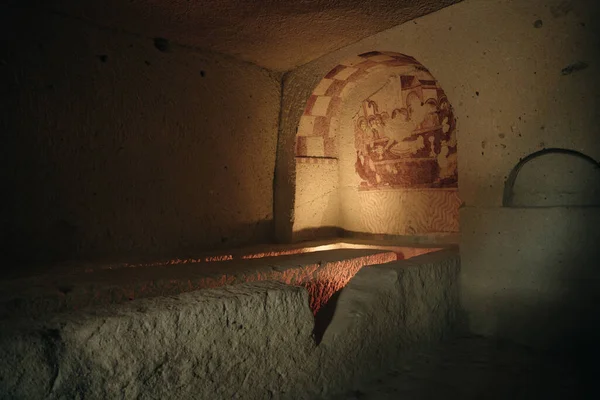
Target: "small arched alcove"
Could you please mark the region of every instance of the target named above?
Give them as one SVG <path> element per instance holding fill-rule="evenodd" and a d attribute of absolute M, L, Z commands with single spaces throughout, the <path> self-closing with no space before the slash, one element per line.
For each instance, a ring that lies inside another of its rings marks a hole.
<path fill-rule="evenodd" d="M 438 234 L 450 234 L 458 232 L 457 150 L 456 125 L 452 107 L 439 83 L 425 67 L 413 58 L 399 53 L 376 51 L 362 54 L 336 66 L 324 77 L 312 92 L 299 123 L 295 144 L 295 164 L 296 168 L 293 234 L 296 239 L 314 238 L 318 230 L 330 236 L 332 228 L 343 232 L 411 236 Z"/>
<path fill-rule="evenodd" d="M 520 161 L 512 170 L 507 180 L 504 192 L 503 203 L 504 207 L 549 207 L 572 206 L 600 206 L 600 163 L 588 156 L 576 151 L 565 149 L 553 148 L 539 151 L 531 154 Z"/>

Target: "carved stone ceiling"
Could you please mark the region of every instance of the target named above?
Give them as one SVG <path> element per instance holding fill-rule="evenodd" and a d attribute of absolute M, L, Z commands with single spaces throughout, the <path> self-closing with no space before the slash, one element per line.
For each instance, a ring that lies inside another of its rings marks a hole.
<path fill-rule="evenodd" d="M 118 29 L 150 37 L 163 37 L 180 44 L 230 55 L 275 71 L 287 71 L 339 48 L 412 19 L 438 10 L 462 0 L 133 0 L 32 0 L 53 11 L 106 27 Z"/>

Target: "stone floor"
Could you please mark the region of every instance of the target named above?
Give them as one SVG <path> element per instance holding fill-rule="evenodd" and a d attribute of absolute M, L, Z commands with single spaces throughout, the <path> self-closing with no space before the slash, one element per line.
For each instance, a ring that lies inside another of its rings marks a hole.
<path fill-rule="evenodd" d="M 406 357 L 402 362 L 390 368 L 388 373 L 363 385 L 358 385 L 342 395 L 332 398 L 336 400 L 366 399 L 370 400 L 399 399 L 417 400 L 424 399 L 528 399 L 600 399 L 600 392 L 594 386 L 584 384 L 591 381 L 584 379 L 575 364 L 541 355 L 521 346 L 480 338 L 473 337 L 456 339 L 432 348 L 415 351 Z M 594 364 L 595 371 L 600 373 L 600 368 Z"/>

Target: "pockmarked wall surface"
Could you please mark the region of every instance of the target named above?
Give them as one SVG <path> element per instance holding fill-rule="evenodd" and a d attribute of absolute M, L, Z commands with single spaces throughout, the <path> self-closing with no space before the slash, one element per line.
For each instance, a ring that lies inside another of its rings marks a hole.
<path fill-rule="evenodd" d="M 521 210 L 501 208 L 508 176 L 521 160 L 539 151 L 550 148 L 576 151 L 596 161 L 600 160 L 597 119 L 600 57 L 600 3 L 583 0 L 529 0 L 525 1 L 489 0 L 466 0 L 460 3 L 360 41 L 299 68 L 286 76 L 282 107 L 289 119 L 281 121 L 279 154 L 285 159 L 287 138 L 294 137 L 299 118 L 292 110 L 296 107 L 303 108 L 313 89 L 322 77 L 342 60 L 374 49 L 409 54 L 426 66 L 442 87 L 453 105 L 457 124 L 459 193 L 461 200 L 461 223 L 462 291 L 473 331 L 488 335 L 502 335 L 531 343 L 536 338 L 526 333 L 540 310 L 530 304 L 546 304 L 547 298 L 556 302 L 562 318 L 573 312 L 573 308 L 561 306 L 561 293 L 575 292 L 582 281 L 577 276 L 594 276 L 594 267 L 584 260 L 594 260 L 594 246 L 576 246 L 581 253 L 573 261 L 566 257 L 550 259 L 544 254 L 572 254 L 570 238 L 558 232 L 566 223 L 572 232 L 585 231 L 585 237 L 600 237 L 599 227 L 589 218 L 571 218 L 584 212 L 559 206 L 571 204 L 560 201 L 555 212 L 529 207 Z M 535 188 L 536 193 L 551 193 L 553 199 L 560 198 L 551 187 L 543 187 L 541 169 L 547 162 L 531 163 L 517 183 L 518 190 Z M 576 168 L 558 175 L 579 182 L 588 182 L 589 175 L 581 176 Z M 284 236 L 291 225 L 285 219 L 277 222 L 279 236 Z M 546 285 L 552 285 L 553 292 L 543 300 Z M 506 330 L 516 318 L 522 322 L 517 326 Z M 285 197 L 278 196 L 278 205 L 285 204 Z M 584 183 L 562 187 L 583 187 Z M 578 229 L 572 223 L 585 224 Z M 566 168 L 573 164 L 561 162 Z M 278 160 L 278 168 L 285 162 Z"/>
<path fill-rule="evenodd" d="M 253 65 L 179 46 L 166 39 L 141 37 L 53 14 L 29 10 L 2 15 L 4 37 L 8 46 L 1 56 L 1 96 L 5 105 L 0 118 L 3 141 L 0 175 L 3 191 L 1 222 L 2 252 L 18 262 L 81 259 L 89 260 L 106 258 L 180 256 L 207 248 L 229 247 L 245 243 L 270 241 L 272 233 L 272 195 L 280 95 L 279 77 Z"/>
<path fill-rule="evenodd" d="M 599 15 L 598 6 L 585 0 L 549 1 L 466 0 L 460 3 L 373 36 L 329 54 L 290 72 L 285 75 L 279 148 L 278 170 L 289 174 L 277 173 L 283 187 L 291 185 L 284 176 L 294 176 L 294 139 L 307 103 L 321 80 L 342 61 L 373 50 L 409 54 L 428 68 L 451 101 L 458 126 L 457 137 L 462 156 L 458 156 L 458 172 L 460 196 L 466 207 L 501 207 L 505 179 L 519 160 L 536 151 L 551 147 L 577 150 L 597 160 L 600 156 L 600 143 L 597 139 L 597 95 L 600 91 L 600 77 L 594 72 L 599 60 L 597 49 L 600 44 L 600 37 L 595 17 Z M 284 189 L 278 200 L 283 209 L 293 210 L 293 201 Z M 278 223 L 281 237 L 291 228 L 289 210 Z"/>

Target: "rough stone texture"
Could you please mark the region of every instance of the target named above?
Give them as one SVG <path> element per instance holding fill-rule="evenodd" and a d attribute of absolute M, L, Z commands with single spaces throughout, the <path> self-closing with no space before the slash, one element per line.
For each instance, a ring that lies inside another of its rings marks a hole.
<path fill-rule="evenodd" d="M 327 355 L 324 366 L 325 370 L 334 370 L 342 359 L 344 366 L 337 374 L 328 376 L 322 384 L 332 392 L 342 390 L 346 382 L 358 381 L 378 370 L 382 370 L 411 346 L 440 340 L 453 331 L 453 327 L 458 318 L 459 302 L 458 286 L 459 258 L 456 250 L 445 250 L 402 261 L 362 269 L 341 292 L 332 321 L 325 332 L 321 345 Z"/>
<path fill-rule="evenodd" d="M 476 334 L 506 338 L 532 346 L 566 352 L 585 349 L 588 353 L 596 351 L 597 345 L 586 348 L 586 343 L 595 342 L 600 331 L 600 314 L 597 306 L 600 301 L 600 250 L 597 242 L 600 237 L 600 209 L 592 207 L 582 208 L 515 208 L 487 209 L 466 207 L 461 212 L 461 219 L 468 229 L 462 231 L 461 256 L 462 260 L 461 281 L 462 305 L 468 317 L 469 329 Z"/>
<path fill-rule="evenodd" d="M 35 329 L 28 326 L 22 328 L 3 321 L 0 333 L 0 355 L 2 362 L 0 369 L 0 399 L 44 399 L 52 389 L 58 374 L 58 361 L 61 350 L 57 335 L 55 330 L 41 328 Z"/>
<path fill-rule="evenodd" d="M 15 380 L 12 370 L 21 363 L 2 363 L 2 395 L 12 398 L 85 398 L 96 399 L 119 398 L 169 398 L 178 399 L 205 398 L 263 398 L 269 393 L 284 393 L 302 381 L 302 374 L 295 374 L 308 366 L 307 358 L 314 346 L 312 339 L 312 321 L 306 290 L 277 283 L 262 282 L 251 285 L 242 285 L 185 294 L 172 298 L 149 299 L 87 314 L 64 316 L 46 324 L 41 334 L 58 349 L 50 355 L 51 362 L 56 364 L 53 379 L 38 386 L 25 384 L 29 382 L 42 383 L 42 377 L 37 376 L 37 369 L 25 370 Z M 15 339 L 12 335 L 8 338 L 22 345 L 18 348 L 4 338 L 2 345 L 3 360 L 17 360 L 23 347 L 29 354 L 42 355 L 35 343 L 25 338 Z M 32 365 L 45 365 L 42 358 Z"/>
<path fill-rule="evenodd" d="M 471 328 L 479 333 L 512 337 L 527 342 L 553 342 L 577 322 L 580 329 L 596 332 L 594 324 L 597 314 L 587 307 L 593 299 L 594 279 L 575 279 L 573 274 L 591 277 L 595 273 L 598 223 L 593 210 L 553 209 L 506 210 L 501 208 L 506 179 L 521 159 L 546 147 L 575 150 L 596 160 L 600 160 L 600 143 L 597 139 L 596 97 L 600 90 L 600 54 L 597 50 L 600 42 L 600 8 L 597 3 L 584 0 L 544 1 L 466 0 L 460 3 L 365 39 L 296 69 L 285 76 L 276 175 L 276 224 L 278 237 L 283 241 L 291 239 L 292 221 L 289 210 L 293 209 L 294 179 L 294 139 L 301 114 L 311 93 L 323 77 L 341 61 L 369 51 L 393 51 L 409 55 L 423 63 L 440 82 L 456 112 L 458 136 L 459 196 L 465 204 L 460 222 L 464 302 L 471 316 Z M 588 68 L 569 68 L 566 75 L 562 70 L 583 60 Z M 583 307 L 581 321 L 573 310 Z M 543 19 L 543 26 L 537 30 L 532 24 Z"/>
<path fill-rule="evenodd" d="M 119 0 L 99 1 L 57 0 L 47 0 L 42 3 L 49 10 L 105 27 L 122 29 L 152 38 L 157 36 L 187 45 L 228 54 L 273 70 L 286 71 L 365 37 L 460 1 L 456 0 L 372 0 L 367 3 L 355 0 L 306 0 L 291 2 L 284 0 L 257 1 L 215 0 L 192 1 L 186 0 L 135 0 L 124 2 Z M 36 0 L 25 0 L 19 3 L 31 3 Z"/>
<path fill-rule="evenodd" d="M 562 360 L 538 353 L 529 348 L 506 342 L 478 337 L 461 337 L 426 348 L 417 349 L 404 356 L 394 365 L 388 366 L 388 371 L 367 383 L 352 385 L 345 394 L 333 397 L 337 400 L 378 400 L 423 399 L 472 400 L 489 399 L 500 400 L 515 399 L 523 400 L 542 399 L 577 399 L 586 400 L 599 397 L 597 386 L 585 388 L 586 383 L 591 383 L 596 381 L 586 382 L 577 369 Z"/>
<path fill-rule="evenodd" d="M 170 52 L 162 52 L 155 48 L 152 40 L 91 25 L 52 14 L 31 12 L 15 15 L 1 13 L 3 36 L 8 39 L 0 57 L 0 96 L 6 105 L 0 115 L 0 126 L 4 143 L 0 150 L 0 180 L 4 192 L 0 217 L 2 254 L 19 262 L 32 261 L 117 259 L 130 256 L 170 257 L 209 248 L 237 246 L 244 243 L 268 242 L 272 232 L 272 199 L 280 88 L 279 77 L 253 65 L 210 53 L 202 53 L 171 44 Z"/>
<path fill-rule="evenodd" d="M 302 286 L 308 289 L 311 308 L 315 313 L 364 266 L 386 263 L 421 253 L 415 249 L 410 250 L 405 254 L 382 250 L 343 249 L 261 259 L 236 260 L 206 263 L 188 263 L 169 265 L 152 265 L 127 268 L 64 271 L 48 269 L 43 275 L 4 280 L 0 280 L 0 318 L 13 317 L 39 317 L 49 313 L 78 310 L 88 307 L 128 302 L 134 299 L 173 295 L 208 288 L 267 280 Z M 420 249 L 423 254 L 436 249 Z"/>
<path fill-rule="evenodd" d="M 137 300 L 126 304 L 57 316 L 48 321 L 22 322 L 0 332 L 0 356 L 4 362 L 0 364 L 0 397 L 15 399 L 44 398 L 173 398 L 316 399 L 339 393 L 353 383 L 372 376 L 391 359 L 415 344 L 440 339 L 452 330 L 458 304 L 455 278 L 458 272 L 458 255 L 454 249 L 361 270 L 341 293 L 335 313 L 321 345 L 317 346 L 312 337 L 314 325 L 305 289 L 272 282 L 260 282 L 199 291 L 176 296 Z"/>
<path fill-rule="evenodd" d="M 459 197 L 469 206 L 501 206 L 505 178 L 521 158 L 543 148 L 565 148 L 579 151 L 595 159 L 600 159 L 600 143 L 596 138 L 597 125 L 595 96 L 600 90 L 600 76 L 596 69 L 600 63 L 600 54 L 596 51 L 600 42 L 598 3 L 581 0 L 548 2 L 543 0 L 514 1 L 498 0 L 467 0 L 370 37 L 326 55 L 287 74 L 284 79 L 282 110 L 276 174 L 276 225 L 280 241 L 291 237 L 294 187 L 294 141 L 300 118 L 311 93 L 325 75 L 342 61 L 370 51 L 392 51 L 412 56 L 428 68 L 444 89 L 455 110 L 459 151 Z M 583 59 L 590 67 L 562 76 L 562 68 Z M 565 3 L 570 11 L 556 14 L 550 11 Z M 543 27 L 537 30 L 532 24 L 539 19 L 543 20 Z M 461 223 L 461 230 L 471 229 Z"/>

